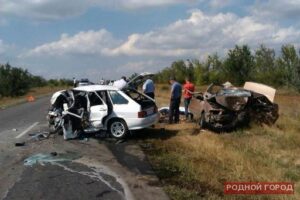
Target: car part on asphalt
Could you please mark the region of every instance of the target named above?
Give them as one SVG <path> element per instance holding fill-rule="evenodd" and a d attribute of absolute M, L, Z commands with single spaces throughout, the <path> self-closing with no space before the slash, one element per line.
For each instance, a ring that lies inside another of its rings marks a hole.
<path fill-rule="evenodd" d="M 246 82 L 244 88 L 237 88 L 233 86 L 210 84 L 204 94 L 199 94 L 195 97 L 200 101 L 200 117 L 199 124 L 201 128 L 207 128 L 216 132 L 226 132 L 231 131 L 238 127 L 248 125 L 250 121 L 254 121 L 258 123 L 262 123 L 270 125 L 275 123 L 279 116 L 278 111 L 278 105 L 273 102 L 276 90 L 268 86 L 256 83 Z"/>
<path fill-rule="evenodd" d="M 16 147 L 25 146 L 25 142 L 19 142 L 15 143 L 15 145 Z"/>

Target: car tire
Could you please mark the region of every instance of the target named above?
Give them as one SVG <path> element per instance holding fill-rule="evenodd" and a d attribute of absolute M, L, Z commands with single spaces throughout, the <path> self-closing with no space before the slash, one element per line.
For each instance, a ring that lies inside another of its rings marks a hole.
<path fill-rule="evenodd" d="M 108 130 L 112 137 L 119 139 L 125 138 L 126 137 L 128 133 L 128 129 L 127 125 L 125 121 L 121 119 L 115 119 L 113 120 L 109 123 Z"/>

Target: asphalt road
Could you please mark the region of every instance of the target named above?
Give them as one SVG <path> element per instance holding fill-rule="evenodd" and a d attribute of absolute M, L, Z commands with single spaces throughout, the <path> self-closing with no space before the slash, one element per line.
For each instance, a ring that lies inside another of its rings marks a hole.
<path fill-rule="evenodd" d="M 19 105 L 2 110 L 0 110 L 0 199 L 93 199 L 112 199 L 116 200 L 121 199 L 169 199 L 161 188 L 158 180 L 152 170 L 145 156 L 139 146 L 130 141 L 126 141 L 121 143 L 107 138 L 95 138 L 87 136 L 83 139 L 64 141 L 62 136 L 54 134 L 47 138 L 38 138 L 31 135 L 48 131 L 46 120 L 46 115 L 49 104 L 49 97 L 45 97 L 32 102 Z M 15 146 L 16 143 L 24 143 L 24 146 Z"/>
<path fill-rule="evenodd" d="M 29 125 L 29 126 L 36 122 L 41 122 L 45 123 L 46 121 L 46 116 L 47 110 L 49 106 L 50 101 L 49 98 L 51 97 L 46 97 L 36 100 L 35 102 L 22 104 L 2 110 L 0 110 L 0 132 L 2 132 L 6 130 L 11 130 L 15 128 L 23 128 Z"/>

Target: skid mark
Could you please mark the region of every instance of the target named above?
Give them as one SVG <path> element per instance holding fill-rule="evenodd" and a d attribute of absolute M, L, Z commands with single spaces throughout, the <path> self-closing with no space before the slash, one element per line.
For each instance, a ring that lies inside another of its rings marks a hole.
<path fill-rule="evenodd" d="M 95 179 L 100 181 L 107 185 L 110 189 L 118 193 L 124 199 L 126 199 L 123 192 L 119 190 L 113 186 L 101 176 L 101 174 L 96 172 L 96 171 L 89 172 L 83 171 L 77 171 L 70 168 L 65 165 L 62 164 L 57 162 L 53 162 L 52 164 L 63 168 L 65 170 L 73 173 L 77 173 L 82 175 L 90 177 L 91 179 Z"/>
<path fill-rule="evenodd" d="M 113 191 L 117 192 L 123 199 L 130 200 L 134 200 L 133 196 L 130 191 L 128 186 L 124 180 L 120 178 L 121 177 L 107 167 L 101 164 L 96 162 L 93 160 L 82 157 L 81 158 L 77 155 L 68 153 L 64 154 L 59 154 L 55 156 L 48 154 L 44 154 L 40 153 L 32 156 L 24 160 L 24 165 L 28 166 L 32 166 L 36 164 L 44 165 L 46 164 L 50 164 L 58 166 L 69 172 L 73 173 L 77 173 L 81 175 L 87 176 L 92 179 L 100 181 L 109 187 Z M 71 162 L 80 164 L 88 167 L 92 171 L 85 171 L 75 170 L 63 163 L 65 162 Z M 115 182 L 121 186 L 118 188 L 109 182 L 107 177 L 113 177 Z"/>
<path fill-rule="evenodd" d="M 106 166 L 98 162 L 95 162 L 94 160 L 86 158 L 87 157 L 82 157 L 78 159 L 73 161 L 74 162 L 82 164 L 87 166 L 91 168 L 93 168 L 93 170 L 99 173 L 107 174 L 108 175 L 114 177 L 118 183 L 122 185 L 123 189 L 124 189 L 125 197 L 128 200 L 133 200 L 135 199 L 132 194 L 126 182 L 116 173 Z"/>

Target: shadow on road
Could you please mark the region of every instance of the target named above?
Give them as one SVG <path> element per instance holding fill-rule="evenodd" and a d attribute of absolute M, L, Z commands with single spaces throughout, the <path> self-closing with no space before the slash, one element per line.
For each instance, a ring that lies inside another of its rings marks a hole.
<path fill-rule="evenodd" d="M 152 168 L 149 163 L 146 157 L 143 153 L 139 147 L 140 146 L 143 148 L 148 145 L 146 140 L 151 139 L 167 139 L 176 135 L 178 131 L 173 131 L 162 129 L 150 128 L 142 130 L 139 131 L 135 131 L 130 134 L 130 136 L 125 139 L 121 140 L 117 140 L 112 138 L 103 138 L 99 139 L 99 143 L 105 144 L 115 157 L 119 163 L 127 168 L 132 172 L 136 174 L 143 175 L 155 175 Z"/>

